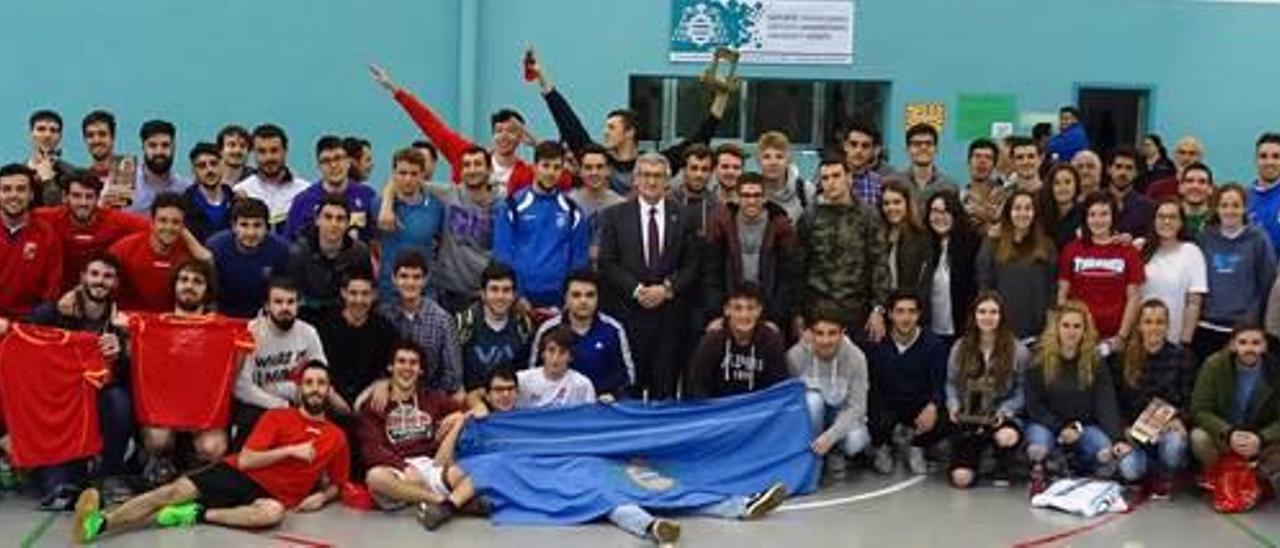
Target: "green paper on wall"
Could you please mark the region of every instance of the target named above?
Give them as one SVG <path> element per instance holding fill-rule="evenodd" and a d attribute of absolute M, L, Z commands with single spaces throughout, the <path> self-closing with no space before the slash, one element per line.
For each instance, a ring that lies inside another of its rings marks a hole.
<path fill-rule="evenodd" d="M 982 137 L 991 137 L 993 123 L 1013 123 L 1017 121 L 1016 94 L 971 94 L 963 93 L 958 95 L 956 103 L 955 130 L 956 139 L 968 141 Z"/>

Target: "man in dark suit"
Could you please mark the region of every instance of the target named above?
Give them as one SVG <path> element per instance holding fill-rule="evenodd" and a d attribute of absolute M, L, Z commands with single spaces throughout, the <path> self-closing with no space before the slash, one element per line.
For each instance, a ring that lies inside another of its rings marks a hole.
<path fill-rule="evenodd" d="M 680 336 L 686 324 L 684 307 L 688 291 L 697 287 L 697 226 L 693 217 L 677 203 L 665 197 L 670 171 L 669 162 L 661 154 L 646 154 L 637 159 L 635 173 L 636 196 L 599 214 L 599 267 L 618 308 L 616 314 L 626 325 L 636 368 L 636 393 L 656 399 L 672 398 L 687 356 Z"/>

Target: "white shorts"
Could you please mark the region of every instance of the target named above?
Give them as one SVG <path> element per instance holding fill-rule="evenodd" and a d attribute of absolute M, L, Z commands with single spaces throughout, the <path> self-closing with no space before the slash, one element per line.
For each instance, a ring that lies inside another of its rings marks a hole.
<path fill-rule="evenodd" d="M 444 468 L 438 465 L 429 457 L 415 457 L 406 459 L 406 468 L 412 468 L 419 477 L 421 485 L 431 492 L 446 497 L 452 493 L 445 481 Z M 380 508 L 387 510 L 394 510 L 404 507 L 406 503 L 373 493 L 373 498 Z M 407 479 L 406 470 L 394 470 L 397 479 L 403 481 Z"/>

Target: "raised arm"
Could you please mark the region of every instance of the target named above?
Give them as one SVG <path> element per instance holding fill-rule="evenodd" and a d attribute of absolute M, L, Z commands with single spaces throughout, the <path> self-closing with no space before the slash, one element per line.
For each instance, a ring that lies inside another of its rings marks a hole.
<path fill-rule="evenodd" d="M 560 134 L 560 138 L 563 142 L 567 143 L 576 156 L 580 156 L 583 148 L 592 141 L 580 118 L 550 80 L 532 48 L 525 53 L 528 64 L 527 69 L 535 73 L 540 90 Z"/>
<path fill-rule="evenodd" d="M 441 155 L 450 163 L 456 181 L 460 172 L 460 161 L 463 151 L 471 147 L 474 143 L 451 128 L 434 112 L 416 97 L 397 84 L 391 77 L 390 73 L 377 64 L 370 64 L 373 80 L 389 92 L 427 137 L 435 144 Z"/>

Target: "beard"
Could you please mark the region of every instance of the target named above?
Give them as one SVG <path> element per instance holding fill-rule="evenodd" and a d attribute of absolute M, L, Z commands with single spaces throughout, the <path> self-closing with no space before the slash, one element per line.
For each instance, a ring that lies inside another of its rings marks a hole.
<path fill-rule="evenodd" d="M 203 300 L 189 293 L 178 294 L 175 304 L 180 311 L 188 313 L 197 313 L 202 311 L 204 305 Z"/>
<path fill-rule="evenodd" d="M 269 315 L 269 318 L 272 324 L 280 331 L 290 331 L 297 318 L 291 316 L 283 317 L 278 317 L 274 315 Z"/>
<path fill-rule="evenodd" d="M 324 414 L 327 409 L 327 400 L 323 395 L 313 394 L 307 394 L 302 397 L 301 402 L 302 409 L 311 415 L 316 416 Z"/>
<path fill-rule="evenodd" d="M 85 299 L 95 304 L 101 304 L 107 301 L 112 289 L 101 284 L 88 284 L 82 288 L 81 293 Z"/>
<path fill-rule="evenodd" d="M 162 155 L 153 156 L 145 158 L 145 163 L 149 171 L 154 174 L 164 174 L 169 172 L 172 166 L 173 160 L 172 156 Z"/>

